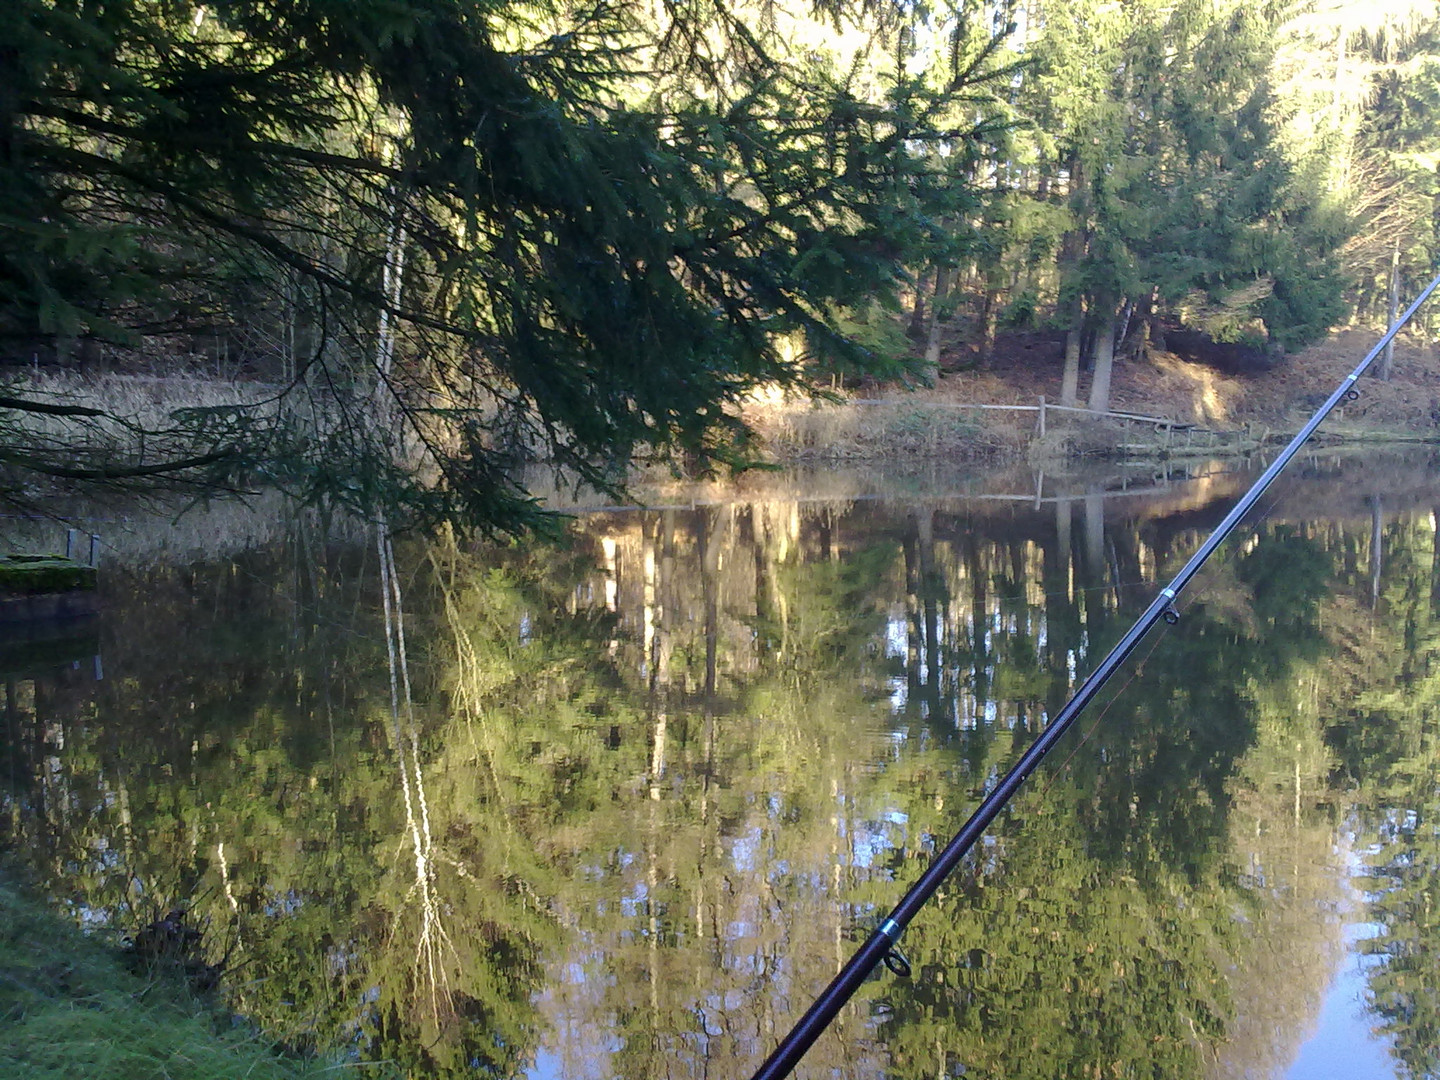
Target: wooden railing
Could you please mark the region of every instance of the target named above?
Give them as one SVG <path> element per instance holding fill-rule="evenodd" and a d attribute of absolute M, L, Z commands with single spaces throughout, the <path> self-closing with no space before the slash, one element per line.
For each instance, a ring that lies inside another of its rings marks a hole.
<path fill-rule="evenodd" d="M 1037 414 L 1036 435 L 1042 437 L 1046 436 L 1050 418 L 1055 413 L 1079 414 L 1119 422 L 1128 426 L 1144 425 L 1164 435 L 1164 448 L 1178 450 L 1174 439 L 1177 433 L 1184 433 L 1184 446 L 1206 449 L 1254 438 L 1248 431 L 1222 430 L 1203 427 L 1193 422 L 1123 411 L 1098 410 L 1049 402 L 1043 394 L 1035 405 L 1011 404 L 986 404 L 925 401 L 921 402 L 902 399 L 852 399 L 844 404 L 863 406 L 916 406 L 941 410 L 1002 411 Z M 1153 452 L 1156 448 L 1154 444 L 1121 444 L 1119 449 Z"/>

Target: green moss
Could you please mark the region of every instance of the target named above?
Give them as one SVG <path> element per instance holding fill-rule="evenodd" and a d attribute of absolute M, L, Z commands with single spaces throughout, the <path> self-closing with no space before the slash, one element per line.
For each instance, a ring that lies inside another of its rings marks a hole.
<path fill-rule="evenodd" d="M 128 971 L 115 951 L 88 937 L 0 878 L 0 1075 L 10 1080 L 87 1080 L 218 1080 L 245 1077 L 255 1080 L 292 1080 L 337 1073 L 337 1066 L 282 1057 L 255 1031 L 223 1020 L 180 987 L 162 979 L 143 979 Z"/>
<path fill-rule="evenodd" d="M 0 555 L 0 593 L 15 595 L 57 592 L 79 589 L 93 590 L 96 586 L 96 568 L 56 555 Z"/>

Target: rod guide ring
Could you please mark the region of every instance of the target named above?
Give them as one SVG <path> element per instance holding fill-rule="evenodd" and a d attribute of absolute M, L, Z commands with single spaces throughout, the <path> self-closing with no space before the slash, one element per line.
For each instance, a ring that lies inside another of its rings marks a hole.
<path fill-rule="evenodd" d="M 893 947 L 883 956 L 883 962 L 889 971 L 899 978 L 910 978 L 912 974 L 911 966 L 908 960 L 898 948 Z"/>

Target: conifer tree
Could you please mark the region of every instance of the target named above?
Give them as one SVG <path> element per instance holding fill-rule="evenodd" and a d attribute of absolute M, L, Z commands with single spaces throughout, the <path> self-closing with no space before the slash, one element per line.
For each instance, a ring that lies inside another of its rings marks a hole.
<path fill-rule="evenodd" d="M 873 359 L 840 332 L 840 312 L 894 295 L 909 264 L 943 252 L 953 241 L 938 223 L 967 187 L 926 165 L 924 146 L 974 138 L 975 110 L 963 126 L 945 122 L 945 101 L 983 89 L 990 75 L 984 56 L 935 93 L 905 71 L 792 57 L 774 28 L 717 4 L 667 8 L 657 26 L 644 23 L 627 5 L 413 0 L 396 3 L 259 0 L 218 5 L 21 1 L 0 96 L 1 332 L 12 350 L 87 336 L 134 344 L 167 320 L 185 328 L 234 316 L 204 304 L 224 280 L 265 297 L 258 317 L 273 317 L 283 295 L 299 312 L 295 388 L 324 391 L 324 409 L 305 411 L 306 427 L 241 410 L 196 412 L 181 418 L 211 466 L 268 477 L 308 496 L 415 520 L 466 519 L 504 529 L 524 526 L 532 507 L 508 466 L 542 456 L 599 483 L 641 446 L 701 465 L 746 460 L 746 433 L 732 407 L 759 383 L 801 386 L 805 376 L 781 342 L 863 368 Z M 62 460 L 56 468 L 83 473 L 88 463 Z M 10 463 L 45 468 L 35 454 Z"/>
<path fill-rule="evenodd" d="M 1089 402 L 1094 409 L 1109 407 L 1109 369 L 1121 335 L 1142 336 L 1166 320 L 1195 323 L 1217 338 L 1294 348 L 1322 333 L 1338 317 L 1341 280 L 1331 258 L 1344 230 L 1323 212 L 1323 191 L 1314 189 L 1280 137 L 1281 106 L 1268 90 L 1277 32 L 1273 17 L 1251 5 L 1131 0 L 1123 4 L 1047 4 L 1033 11 L 1029 31 L 1036 72 L 1023 86 L 1023 110 L 1035 120 L 1034 151 L 1060 174 L 1044 198 L 1063 201 L 1070 221 L 1057 250 L 1059 317 L 1069 325 L 1061 402 L 1071 404 L 1078 396 L 1081 341 L 1089 341 L 1094 370 Z"/>

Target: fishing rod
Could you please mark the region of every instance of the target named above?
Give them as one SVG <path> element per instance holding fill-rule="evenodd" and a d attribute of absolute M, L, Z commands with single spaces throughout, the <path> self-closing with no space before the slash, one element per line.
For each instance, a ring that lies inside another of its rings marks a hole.
<path fill-rule="evenodd" d="M 1332 393 L 1175 576 L 1075 692 L 1044 731 L 983 800 L 955 836 L 820 995 L 754 1075 L 752 1080 L 783 1080 L 881 961 L 898 977 L 909 975 L 909 965 L 896 946 L 905 929 L 1048 753 L 1153 626 L 1162 619 L 1172 625 L 1180 620 L 1175 601 L 1180 593 L 1341 401 L 1358 399 L 1357 380 L 1440 285 L 1440 276 L 1429 284 L 1358 365 Z"/>

